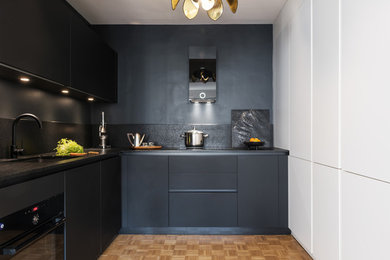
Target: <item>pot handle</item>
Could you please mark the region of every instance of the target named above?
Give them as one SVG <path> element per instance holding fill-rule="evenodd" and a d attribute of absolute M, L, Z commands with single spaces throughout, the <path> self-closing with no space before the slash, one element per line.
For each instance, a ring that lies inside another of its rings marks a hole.
<path fill-rule="evenodd" d="M 207 134 L 203 134 L 203 137 L 206 138 L 210 135 Z"/>
<path fill-rule="evenodd" d="M 130 142 L 131 146 L 134 147 L 134 145 L 132 141 L 131 140 L 130 136 L 133 137 L 134 140 L 134 136 L 133 133 L 127 133 L 127 137 L 129 142 Z"/>

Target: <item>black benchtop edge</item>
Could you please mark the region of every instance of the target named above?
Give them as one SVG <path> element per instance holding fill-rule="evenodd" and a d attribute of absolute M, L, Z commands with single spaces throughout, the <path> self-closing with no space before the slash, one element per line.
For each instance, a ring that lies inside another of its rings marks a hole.
<path fill-rule="evenodd" d="M 0 188 L 2 188 L 24 182 L 59 172 L 78 167 L 95 162 L 100 161 L 114 157 L 118 156 L 123 149 L 111 149 L 106 151 L 102 154 L 61 160 L 59 161 L 48 162 L 47 164 L 42 164 L 41 168 L 37 167 L 32 169 L 24 168 L 16 168 L 21 165 L 17 162 L 10 162 L 8 163 L 4 162 L 0 163 L 0 167 L 3 166 L 9 166 L 11 165 L 15 167 L 15 169 L 5 173 L 0 171 Z M 40 165 L 37 161 L 35 165 Z"/>
<path fill-rule="evenodd" d="M 142 155 L 170 155 L 174 156 L 197 155 L 253 155 L 289 155 L 289 151 L 284 149 L 276 148 L 272 150 L 244 150 L 236 149 L 238 150 L 233 149 L 221 150 L 215 149 L 217 150 L 184 150 L 186 149 L 168 150 L 125 150 L 120 153 L 123 155 L 129 155 L 133 154 Z"/>

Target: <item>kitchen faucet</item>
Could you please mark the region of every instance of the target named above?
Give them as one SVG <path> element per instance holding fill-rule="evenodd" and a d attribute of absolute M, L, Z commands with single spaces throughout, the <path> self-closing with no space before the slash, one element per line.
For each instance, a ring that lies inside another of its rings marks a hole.
<path fill-rule="evenodd" d="M 41 127 L 42 129 L 42 124 L 39 118 L 33 114 L 29 113 L 25 113 L 16 117 L 14 121 L 13 120 L 12 131 L 12 137 L 11 154 L 11 158 L 17 158 L 17 157 L 19 153 L 24 151 L 24 149 L 22 148 L 17 148 L 16 143 L 16 126 L 20 119 L 28 117 L 34 119 L 37 123 L 40 129 Z"/>

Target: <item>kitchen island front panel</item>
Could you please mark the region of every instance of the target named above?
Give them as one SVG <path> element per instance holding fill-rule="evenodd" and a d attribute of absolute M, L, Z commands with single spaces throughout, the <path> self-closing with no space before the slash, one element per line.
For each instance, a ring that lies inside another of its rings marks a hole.
<path fill-rule="evenodd" d="M 123 196 L 122 200 L 129 202 L 124 206 L 128 209 L 123 215 L 121 233 L 137 233 L 154 234 L 158 233 L 173 234 L 200 234 L 206 230 L 208 234 L 290 234 L 287 224 L 288 220 L 288 174 L 286 164 L 288 151 L 280 149 L 262 151 L 234 150 L 195 150 L 126 151 L 122 153 L 123 160 L 127 161 L 126 166 L 122 170 L 122 179 L 128 180 L 126 183 L 122 182 Z M 158 216 L 157 220 L 146 216 Z M 138 209 L 141 204 L 142 210 Z"/>

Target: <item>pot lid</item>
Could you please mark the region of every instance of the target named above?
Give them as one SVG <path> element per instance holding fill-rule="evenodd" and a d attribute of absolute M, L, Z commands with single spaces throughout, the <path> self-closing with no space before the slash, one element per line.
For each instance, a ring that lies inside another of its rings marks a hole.
<path fill-rule="evenodd" d="M 203 134 L 203 131 L 196 130 L 194 125 L 194 128 L 192 130 L 186 131 L 186 133 L 201 134 Z"/>

